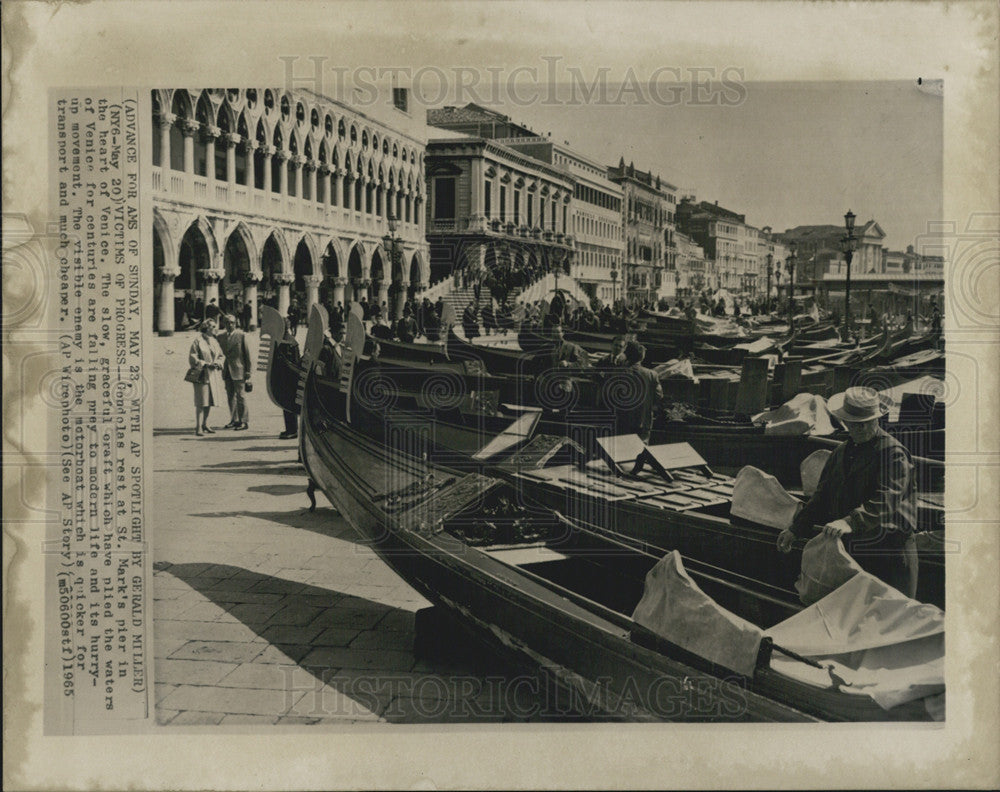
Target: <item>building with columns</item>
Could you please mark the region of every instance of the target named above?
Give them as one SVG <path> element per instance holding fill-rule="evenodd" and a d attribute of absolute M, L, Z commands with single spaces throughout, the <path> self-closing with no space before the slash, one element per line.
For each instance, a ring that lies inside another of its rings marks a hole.
<path fill-rule="evenodd" d="M 518 203 L 493 204 L 491 210 L 503 212 L 503 223 L 513 223 L 516 238 L 540 243 L 543 255 L 560 258 L 583 294 L 609 303 L 616 293 L 621 296 L 620 279 L 624 248 L 624 231 L 622 225 L 622 188 L 609 179 L 605 167 L 571 148 L 568 143 L 559 143 L 511 120 L 508 116 L 471 103 L 461 107 L 447 107 L 427 111 L 428 124 L 447 132 L 451 141 L 463 138 L 487 141 L 499 150 L 519 155 L 525 169 L 537 168 L 549 178 L 568 188 L 568 192 L 560 192 L 561 207 L 555 207 L 550 196 L 531 190 L 518 190 Z M 451 167 L 461 168 L 461 156 L 457 155 Z M 495 200 L 501 199 L 495 183 L 492 187 Z M 433 133 L 431 137 L 442 143 L 446 139 Z M 442 164 L 443 150 L 435 149 Z"/>
<path fill-rule="evenodd" d="M 207 304 L 214 297 L 225 309 L 237 311 L 247 303 L 255 326 L 258 298 L 285 313 L 294 301 L 304 309 L 320 301 L 330 305 L 363 297 L 401 309 L 403 299 L 426 288 L 431 270 L 425 235 L 424 162 L 426 151 L 426 127 L 423 119 L 410 116 L 403 96 L 394 95 L 399 104 L 374 102 L 362 111 L 307 90 L 286 91 L 276 88 L 243 89 L 159 89 L 151 91 L 153 123 L 152 160 L 153 256 L 156 290 L 156 329 L 164 335 L 173 332 L 179 321 L 178 308 L 197 299 Z M 396 218 L 395 245 L 386 244 L 390 217 Z"/>
<path fill-rule="evenodd" d="M 476 273 L 506 267 L 514 270 L 528 270 L 538 275 L 558 267 L 565 273 L 574 251 L 570 211 L 574 183 L 565 172 L 496 141 L 464 134 L 439 131 L 428 141 L 426 173 L 429 202 L 427 233 L 430 248 L 431 282 L 436 283 L 464 267 Z"/>
<path fill-rule="evenodd" d="M 675 296 L 679 281 L 675 276 L 677 265 L 677 249 L 674 224 L 674 210 L 676 202 L 676 188 L 653 174 L 636 169 L 631 162 L 627 167 L 621 157 L 618 166 L 608 168 L 608 178 L 623 188 L 622 220 L 625 240 L 625 248 L 623 264 L 626 297 L 632 299 L 649 299 Z"/>

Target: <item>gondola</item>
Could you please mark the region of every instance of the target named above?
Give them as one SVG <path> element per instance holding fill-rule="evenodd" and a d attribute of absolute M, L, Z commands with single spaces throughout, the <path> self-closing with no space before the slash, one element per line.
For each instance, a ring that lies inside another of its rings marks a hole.
<path fill-rule="evenodd" d="M 583 521 L 596 510 L 605 515 L 596 528 L 637 538 L 663 549 L 662 540 L 700 560 L 738 571 L 753 570 L 754 577 L 788 593 L 798 571 L 798 555 L 784 556 L 775 552 L 776 528 L 730 519 L 728 499 L 718 489 L 732 488 L 732 475 L 745 465 L 762 466 L 792 491 L 800 486 L 799 465 L 810 453 L 837 445 L 823 438 L 778 438 L 757 433 L 734 441 L 733 436 L 705 432 L 687 437 L 678 433 L 653 436 L 657 444 L 691 441 L 706 453 L 703 463 L 716 471 L 702 484 L 719 487 L 709 501 L 681 494 L 676 485 L 646 472 L 641 480 L 624 479 L 602 462 L 601 439 L 615 434 L 614 416 L 591 412 L 562 414 L 500 403 L 483 371 L 469 373 L 466 378 L 427 371 L 425 383 L 404 388 L 394 369 L 379 361 L 367 360 L 357 363 L 351 401 L 352 424 L 385 446 L 402 443 L 414 453 L 456 467 L 518 478 L 518 486 L 542 499 L 563 498 L 562 508 Z M 922 551 L 919 596 L 925 601 L 944 604 L 944 567 L 940 544 L 932 543 Z M 564 462 L 561 478 L 537 471 L 524 475 L 507 464 L 510 456 L 535 453 L 546 462 Z M 941 503 L 932 496 L 922 496 L 918 512 L 922 530 L 937 531 L 943 527 Z M 321 375 L 313 376 L 313 388 L 325 402 L 337 401 L 344 384 Z M 579 481 L 564 448 L 559 457 L 552 457 L 564 444 L 580 449 L 573 462 L 590 462 Z M 682 474 L 687 477 L 704 478 L 697 464 Z"/>
<path fill-rule="evenodd" d="M 345 422 L 349 399 L 331 399 L 315 387 L 317 377 L 311 372 L 304 386 L 300 439 L 302 459 L 310 477 L 388 564 L 430 601 L 449 612 L 470 637 L 526 665 L 544 670 L 590 718 L 633 720 L 771 721 L 928 719 L 928 699 L 917 698 L 889 708 L 834 681 L 815 661 L 788 651 L 761 631 L 737 660 L 703 648 L 722 636 L 720 621 L 676 639 L 632 618 L 651 571 L 671 562 L 696 584 L 694 590 L 726 621 L 733 612 L 756 618 L 760 628 L 779 629 L 798 609 L 754 583 L 673 552 L 666 559 L 633 541 L 618 541 L 542 504 L 526 503 L 508 479 L 436 465 L 399 447 L 379 443 Z"/>

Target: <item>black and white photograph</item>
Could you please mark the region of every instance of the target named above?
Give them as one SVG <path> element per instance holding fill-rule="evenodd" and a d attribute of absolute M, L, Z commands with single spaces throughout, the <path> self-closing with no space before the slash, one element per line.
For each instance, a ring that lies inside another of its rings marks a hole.
<path fill-rule="evenodd" d="M 18 654 L 4 656 L 11 788 L 332 788 L 828 786 L 989 787 L 998 780 L 996 684 L 998 239 L 996 9 L 983 4 L 602 3 L 14 4 L 4 16 L 5 64 L 4 238 L 5 480 L 5 614 Z M 69 45 L 91 54 L 75 73 Z"/>

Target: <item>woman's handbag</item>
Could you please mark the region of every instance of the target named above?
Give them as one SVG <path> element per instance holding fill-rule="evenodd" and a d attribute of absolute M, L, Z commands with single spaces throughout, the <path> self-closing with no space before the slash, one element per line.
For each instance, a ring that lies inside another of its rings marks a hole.
<path fill-rule="evenodd" d="M 202 384 L 207 382 L 207 369 L 203 366 L 192 366 L 186 374 L 184 378 L 185 381 L 196 384 Z"/>
<path fill-rule="evenodd" d="M 253 388 L 253 384 L 251 381 L 247 380 L 246 382 L 245 380 L 245 391 L 249 393 L 250 392 L 252 392 Z"/>

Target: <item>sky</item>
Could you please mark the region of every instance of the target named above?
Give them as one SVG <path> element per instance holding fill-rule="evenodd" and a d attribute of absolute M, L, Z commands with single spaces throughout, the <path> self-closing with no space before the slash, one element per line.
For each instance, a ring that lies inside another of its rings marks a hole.
<path fill-rule="evenodd" d="M 609 88 L 606 102 L 582 101 L 579 89 L 574 104 L 569 83 L 550 96 L 563 101 L 483 103 L 560 142 L 568 140 L 574 148 L 604 164 L 617 164 L 620 156 L 676 185 L 679 195 L 691 194 L 746 215 L 747 223 L 780 231 L 799 225 L 840 224 L 850 208 L 861 223 L 874 218 L 886 233 L 886 246 L 897 251 L 913 243 L 930 222 L 942 219 L 943 127 L 943 97 L 913 81 L 881 82 L 816 82 L 746 83 L 740 89 L 701 90 L 698 103 L 686 99 L 695 95 L 689 80 L 673 92 L 664 85 L 657 90 L 663 101 L 654 101 L 648 90 L 619 95 L 625 105 L 612 104 L 621 89 Z"/>

